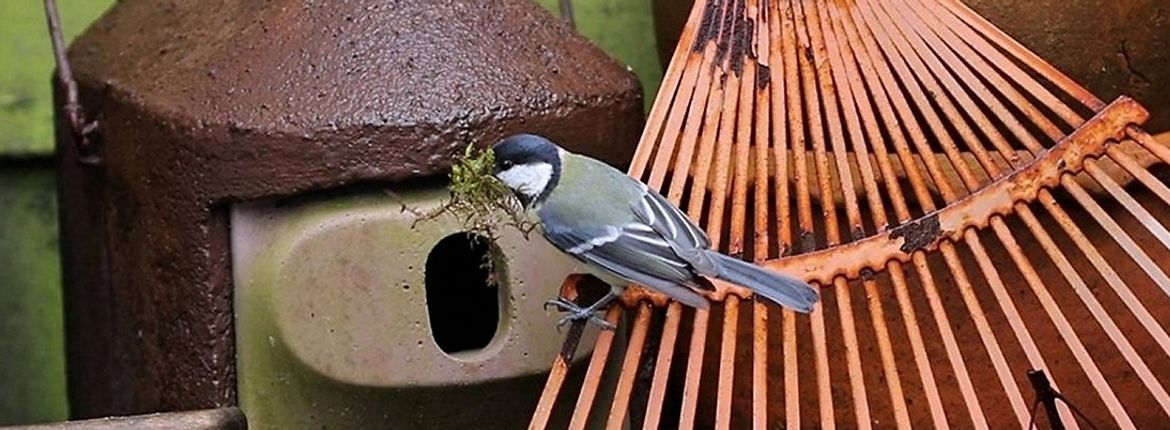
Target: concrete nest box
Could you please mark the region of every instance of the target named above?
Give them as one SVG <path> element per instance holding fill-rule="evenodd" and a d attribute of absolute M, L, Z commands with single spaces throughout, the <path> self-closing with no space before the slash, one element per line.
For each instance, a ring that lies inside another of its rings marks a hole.
<path fill-rule="evenodd" d="M 500 403 L 540 394 L 541 377 L 559 348 L 552 320 L 540 307 L 574 266 L 541 242 L 506 232 L 498 243 L 475 242 L 450 218 L 417 225 L 383 189 L 389 187 L 418 209 L 436 206 L 445 196 L 443 178 L 468 143 L 486 145 L 517 132 L 536 133 L 620 167 L 628 163 L 642 126 L 642 97 L 635 76 L 539 7 L 525 0 L 403 1 L 221 1 L 205 2 L 120 2 L 73 43 L 70 53 L 84 108 L 101 124 L 93 165 L 83 163 L 61 121 L 62 250 L 65 273 L 71 407 L 78 417 L 195 409 L 242 404 L 251 426 L 302 403 L 304 415 L 278 422 L 296 427 L 372 418 L 415 427 L 419 419 L 458 424 L 493 406 L 500 422 L 513 422 Z M 474 289 L 474 261 L 488 246 L 504 250 L 502 283 Z M 416 399 L 453 402 L 465 395 L 478 408 L 457 414 Z M 404 399 L 413 399 L 410 417 L 396 416 Z M 514 411 L 522 423 L 531 411 Z"/>

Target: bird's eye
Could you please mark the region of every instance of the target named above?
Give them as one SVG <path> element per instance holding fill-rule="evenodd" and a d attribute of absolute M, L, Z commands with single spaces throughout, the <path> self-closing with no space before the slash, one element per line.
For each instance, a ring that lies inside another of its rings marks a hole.
<path fill-rule="evenodd" d="M 513 166 L 513 162 L 510 160 L 505 160 L 501 163 L 503 168 L 506 169 L 510 168 Z"/>

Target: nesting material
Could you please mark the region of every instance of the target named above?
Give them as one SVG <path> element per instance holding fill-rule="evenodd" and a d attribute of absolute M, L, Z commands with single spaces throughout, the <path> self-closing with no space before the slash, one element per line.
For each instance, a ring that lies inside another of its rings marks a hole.
<path fill-rule="evenodd" d="M 512 228 L 517 230 L 527 239 L 537 225 L 526 217 L 524 210 L 510 190 L 493 176 L 494 154 L 490 148 L 478 149 L 474 143 L 467 146 L 462 157 L 453 165 L 449 178 L 450 199 L 438 208 L 430 211 L 420 211 L 403 203 L 402 209 L 415 215 L 415 223 L 428 221 L 444 215 L 455 216 L 466 231 L 476 238 L 483 237 L 493 244 L 498 241 L 501 229 Z M 504 257 L 497 246 L 489 246 L 489 252 L 485 254 L 483 264 L 489 274 L 495 275 L 494 265 Z M 386 190 L 387 194 L 401 202 L 400 198 L 392 191 Z M 492 278 L 488 284 L 495 285 L 498 280 Z"/>
<path fill-rule="evenodd" d="M 519 203 L 510 190 L 493 176 L 494 162 L 494 153 L 490 148 L 478 149 L 471 143 L 465 150 L 464 154 L 451 169 L 449 186 L 451 193 L 450 200 L 433 212 L 423 215 L 420 220 L 428 219 L 444 214 L 451 214 L 460 219 L 465 229 L 473 233 L 477 233 L 493 240 L 497 239 L 499 230 L 508 227 L 517 229 L 526 237 L 538 226 L 526 218 L 524 209 Z"/>

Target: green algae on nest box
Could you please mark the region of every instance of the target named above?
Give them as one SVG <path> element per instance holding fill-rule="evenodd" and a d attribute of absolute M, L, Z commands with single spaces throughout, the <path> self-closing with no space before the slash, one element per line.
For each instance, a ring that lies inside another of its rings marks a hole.
<path fill-rule="evenodd" d="M 543 302 L 552 296 L 566 274 L 578 271 L 577 263 L 541 240 L 526 241 L 520 232 L 510 228 L 502 229 L 497 245 L 505 258 L 495 269 L 501 271 L 499 287 L 487 286 L 479 270 L 482 260 L 460 238 L 461 223 L 448 213 L 418 225 L 414 214 L 400 210 L 402 204 L 424 211 L 435 209 L 446 192 L 440 187 L 425 189 L 413 188 L 394 190 L 400 200 L 375 192 L 328 196 L 298 203 L 249 203 L 233 209 L 233 262 L 241 405 L 252 428 L 520 428 L 530 417 L 549 367 L 560 350 L 561 333 L 556 327 L 556 311 L 543 310 Z"/>

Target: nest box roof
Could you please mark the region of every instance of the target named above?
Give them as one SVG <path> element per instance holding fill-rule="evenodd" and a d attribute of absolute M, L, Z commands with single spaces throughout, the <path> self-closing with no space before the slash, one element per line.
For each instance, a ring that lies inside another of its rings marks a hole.
<path fill-rule="evenodd" d="M 291 137 L 302 142 L 340 138 L 412 156 L 401 168 L 411 176 L 430 174 L 449 165 L 450 158 L 469 140 L 496 138 L 518 120 L 539 129 L 541 118 L 551 124 L 592 108 L 618 109 L 640 104 L 640 92 L 634 75 L 535 4 L 527 1 L 290 1 L 247 2 L 225 0 L 209 2 L 121 2 L 73 44 L 70 56 L 84 91 L 85 85 L 173 122 L 177 129 L 226 130 L 236 136 L 247 133 Z M 588 127 L 563 125 L 568 146 L 590 142 Z M 603 148 L 598 155 L 625 162 Z M 632 149 L 633 141 L 620 144 Z"/>

